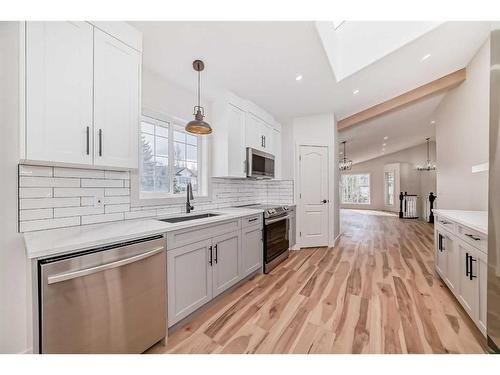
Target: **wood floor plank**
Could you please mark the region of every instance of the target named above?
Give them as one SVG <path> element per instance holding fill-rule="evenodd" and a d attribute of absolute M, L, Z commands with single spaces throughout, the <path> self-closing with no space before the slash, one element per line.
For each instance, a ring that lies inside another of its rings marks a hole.
<path fill-rule="evenodd" d="M 267 275 L 256 275 L 241 285 L 220 296 L 208 306 L 172 328 L 166 346 L 156 345 L 147 353 L 485 353 L 485 339 L 434 270 L 433 226 L 417 220 L 402 220 L 396 217 L 347 210 L 341 213 L 343 234 L 336 248 L 310 248 L 292 252 L 289 258 Z"/>

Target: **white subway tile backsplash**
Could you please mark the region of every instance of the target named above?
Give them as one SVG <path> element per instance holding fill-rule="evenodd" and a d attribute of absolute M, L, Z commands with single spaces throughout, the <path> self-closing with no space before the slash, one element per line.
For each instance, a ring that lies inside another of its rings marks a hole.
<path fill-rule="evenodd" d="M 125 219 L 135 219 L 140 218 L 153 217 L 157 216 L 157 214 L 156 209 L 152 210 L 139 211 L 131 212 L 126 212 L 124 213 L 125 217 Z"/>
<path fill-rule="evenodd" d="M 124 186 L 123 180 L 118 180 L 96 179 L 81 179 L 81 187 L 112 187 L 123 188 Z"/>
<path fill-rule="evenodd" d="M 76 207 L 80 205 L 80 198 L 26 198 L 24 199 L 20 199 L 20 209 L 30 209 L 43 208 L 66 207 Z"/>
<path fill-rule="evenodd" d="M 20 222 L 20 231 L 25 232 L 50 229 L 72 226 L 80 225 L 80 217 L 67 217 L 69 218 L 45 219 L 41 220 L 25 221 Z"/>
<path fill-rule="evenodd" d="M 105 213 L 111 213 L 126 212 L 130 211 L 130 205 L 128 204 L 106 204 L 105 207 Z"/>
<path fill-rule="evenodd" d="M 97 195 L 104 196 L 104 188 L 54 188 L 54 197 L 93 197 Z"/>
<path fill-rule="evenodd" d="M 90 206 L 86 207 L 74 207 L 58 208 L 54 208 L 54 217 L 62 217 L 83 216 L 89 215 L 104 214 L 104 207 L 97 207 Z"/>
<path fill-rule="evenodd" d="M 114 221 L 179 214 L 185 212 L 185 203 L 150 206 L 130 206 L 130 173 L 126 171 L 112 171 L 78 168 L 66 168 L 22 165 L 19 169 L 20 184 L 19 193 L 20 210 L 19 214 L 20 228 L 22 232 L 78 225 L 82 225 Z M 213 210 L 239 205 L 258 203 L 292 204 L 294 199 L 293 181 L 261 181 L 212 178 L 211 200 L 194 201 L 196 211 Z M 99 208 L 95 206 L 95 196 L 104 198 Z"/>
<path fill-rule="evenodd" d="M 35 177 L 20 177 L 19 186 L 22 187 L 76 187 L 80 186 L 80 180 L 76 178 L 63 178 L 43 177 L 39 177 L 33 176 Z"/>
<path fill-rule="evenodd" d="M 20 165 L 19 168 L 19 175 L 22 176 L 35 176 L 52 177 L 53 175 L 53 169 L 52 167 L 42 166 Z"/>
<path fill-rule="evenodd" d="M 51 188 L 43 188 L 32 187 L 28 188 L 19 188 L 19 198 L 48 198 L 53 196 L 53 189 Z"/>
<path fill-rule="evenodd" d="M 88 178 L 104 178 L 105 174 L 103 170 L 86 169 L 66 168 L 62 168 L 54 167 L 54 177 L 65 177 Z"/>
<path fill-rule="evenodd" d="M 104 214 L 98 215 L 82 216 L 81 219 L 81 224 L 83 225 L 87 224 L 91 224 L 107 222 L 124 220 L 124 214 L 122 213 L 113 213 L 111 214 Z"/>
<path fill-rule="evenodd" d="M 107 179 L 119 179 L 128 180 L 130 179 L 130 175 L 128 171 L 111 171 L 107 170 L 105 171 L 104 171 L 106 180 Z"/>
<path fill-rule="evenodd" d="M 42 219 L 53 218 L 53 209 L 51 208 L 44 208 L 42 209 L 34 209 L 20 210 L 19 214 L 19 218 L 21 221 L 34 220 Z"/>
<path fill-rule="evenodd" d="M 130 189 L 128 188 L 106 188 L 105 191 L 105 196 L 121 196 L 130 195 Z"/>

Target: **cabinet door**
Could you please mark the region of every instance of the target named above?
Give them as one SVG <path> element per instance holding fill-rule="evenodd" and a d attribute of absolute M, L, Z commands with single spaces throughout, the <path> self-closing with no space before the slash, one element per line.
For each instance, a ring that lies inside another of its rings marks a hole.
<path fill-rule="evenodd" d="M 212 268 L 210 264 L 211 254 L 211 240 L 206 240 L 175 249 L 167 251 L 168 305 L 168 323 L 169 327 L 181 320 L 212 299 Z"/>
<path fill-rule="evenodd" d="M 257 226 L 249 227 L 243 229 L 242 234 L 242 278 L 261 268 L 263 260 L 263 254 L 262 237 L 263 235 L 261 225 Z"/>
<path fill-rule="evenodd" d="M 477 321 L 477 309 L 479 297 L 478 295 L 479 291 L 477 275 L 478 275 L 478 268 L 476 252 L 471 246 L 462 241 L 458 240 L 457 243 L 458 251 L 460 258 L 459 276 L 458 295 L 458 299 L 464 308 L 474 321 Z M 474 260 L 471 262 L 470 257 Z M 472 279 L 471 276 L 471 271 L 472 273 Z"/>
<path fill-rule="evenodd" d="M 218 162 L 228 162 L 228 176 L 242 177 L 246 177 L 246 159 L 245 136 L 245 112 L 237 107 L 230 104 L 228 106 L 228 115 L 227 119 L 228 123 L 228 156 L 226 160 Z"/>
<path fill-rule="evenodd" d="M 93 34 L 92 26 L 85 22 L 49 22 L 26 22 L 26 158 L 34 160 L 83 164 L 92 164 L 92 114 Z"/>
<path fill-rule="evenodd" d="M 263 150 L 262 129 L 262 123 L 260 119 L 248 111 L 246 114 L 245 131 L 245 135 L 246 147 L 249 147 L 260 150 Z"/>
<path fill-rule="evenodd" d="M 114 38 L 96 29 L 94 35 L 94 113 L 95 165 L 125 168 L 138 168 L 138 153 L 139 143 L 138 132 L 139 126 L 140 92 L 141 60 L 140 53 Z"/>
<path fill-rule="evenodd" d="M 445 240 L 446 262 L 446 270 L 445 279 L 450 290 L 456 294 L 458 286 L 460 273 L 460 256 L 458 253 L 457 242 L 458 240 L 447 234 Z"/>
<path fill-rule="evenodd" d="M 275 154 L 274 149 L 274 130 L 271 126 L 264 122 L 262 122 L 261 125 L 261 132 L 264 139 L 263 140 L 263 150 L 266 152 L 274 155 Z"/>
<path fill-rule="evenodd" d="M 226 290 L 240 280 L 240 272 L 241 236 L 241 232 L 239 231 L 213 238 L 213 250 L 214 254 L 213 263 L 213 295 L 214 297 Z"/>
<path fill-rule="evenodd" d="M 437 271 L 442 278 L 445 279 L 447 272 L 447 251 L 446 247 L 447 247 L 446 233 L 436 228 L 435 231 L 435 266 Z"/>
<path fill-rule="evenodd" d="M 477 269 L 477 275 L 479 291 L 478 311 L 477 324 L 482 333 L 486 336 L 487 310 L 487 255 L 481 252 L 478 252 Z"/>

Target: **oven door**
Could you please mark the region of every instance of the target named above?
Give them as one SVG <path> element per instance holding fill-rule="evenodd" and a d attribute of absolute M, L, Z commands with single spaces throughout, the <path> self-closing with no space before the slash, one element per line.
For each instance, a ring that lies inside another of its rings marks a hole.
<path fill-rule="evenodd" d="M 265 262 L 268 263 L 289 249 L 289 234 L 288 230 L 289 226 L 289 217 L 290 216 L 286 215 L 281 217 L 269 219 L 266 219 L 265 224 Z"/>

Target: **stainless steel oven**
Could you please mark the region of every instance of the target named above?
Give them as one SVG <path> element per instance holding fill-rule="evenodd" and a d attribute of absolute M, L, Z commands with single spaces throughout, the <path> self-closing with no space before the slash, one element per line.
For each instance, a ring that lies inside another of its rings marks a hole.
<path fill-rule="evenodd" d="M 269 179 L 274 178 L 275 174 L 275 168 L 274 155 L 267 153 L 251 148 L 247 148 L 247 177 L 252 178 Z"/>
<path fill-rule="evenodd" d="M 268 273 L 289 256 L 289 224 L 290 218 L 287 206 L 283 206 L 267 209 L 264 213 L 264 272 Z"/>

